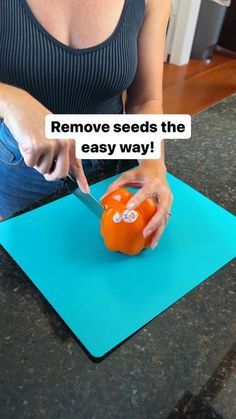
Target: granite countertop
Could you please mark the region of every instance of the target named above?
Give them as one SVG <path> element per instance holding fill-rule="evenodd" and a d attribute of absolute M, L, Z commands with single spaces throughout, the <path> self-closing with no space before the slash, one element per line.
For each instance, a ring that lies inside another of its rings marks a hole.
<path fill-rule="evenodd" d="M 235 337 L 236 333 L 235 306 L 236 288 L 235 284 L 236 268 L 233 262 L 222 268 L 201 285 L 170 308 L 118 348 L 100 363 L 94 363 L 74 339 L 70 331 L 23 273 L 13 262 L 7 253 L 0 247 L 0 417 L 6 419 L 36 418 L 65 419 L 132 419 L 217 418 L 232 419 L 236 417 L 236 352 Z M 236 95 L 194 117 L 192 140 L 166 141 L 168 170 L 230 211 L 235 213 L 233 173 L 235 166 L 234 156 L 236 141 Z"/>

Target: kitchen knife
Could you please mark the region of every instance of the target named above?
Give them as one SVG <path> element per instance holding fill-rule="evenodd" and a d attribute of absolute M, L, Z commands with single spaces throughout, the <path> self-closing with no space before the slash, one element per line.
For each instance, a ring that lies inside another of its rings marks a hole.
<path fill-rule="evenodd" d="M 99 218 L 102 216 L 104 209 L 100 203 L 89 193 L 83 193 L 78 186 L 76 181 L 72 175 L 68 174 L 67 178 L 65 179 L 64 180 L 67 185 L 71 188 L 71 186 L 76 188 L 72 190 L 72 192 L 85 206 Z"/>

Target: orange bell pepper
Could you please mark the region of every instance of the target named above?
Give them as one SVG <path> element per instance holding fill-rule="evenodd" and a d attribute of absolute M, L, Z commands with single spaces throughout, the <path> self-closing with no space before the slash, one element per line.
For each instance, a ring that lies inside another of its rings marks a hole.
<path fill-rule="evenodd" d="M 105 210 L 102 216 L 101 223 L 101 234 L 108 249 L 112 251 L 117 251 L 129 255 L 136 255 L 149 246 L 153 235 L 146 238 L 143 235 L 144 228 L 157 211 L 157 207 L 156 204 L 152 198 L 148 198 L 133 210 L 129 210 L 126 208 L 126 204 L 133 195 L 131 192 L 124 188 L 119 188 L 104 197 L 101 202 Z"/>

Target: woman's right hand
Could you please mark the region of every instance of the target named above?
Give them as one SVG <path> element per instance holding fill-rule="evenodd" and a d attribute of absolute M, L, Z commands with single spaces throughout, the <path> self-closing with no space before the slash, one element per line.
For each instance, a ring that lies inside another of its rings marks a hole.
<path fill-rule="evenodd" d="M 45 116 L 51 113 L 48 109 L 26 92 L 20 89 L 10 86 L 1 84 L 1 114 L 6 125 L 18 143 L 22 155 L 27 166 L 34 168 L 44 176 L 48 181 L 52 181 L 65 178 L 71 170 L 81 190 L 87 194 L 90 190 L 83 170 L 82 161 L 76 158 L 75 149 L 75 140 L 59 140 L 47 139 L 45 136 Z"/>

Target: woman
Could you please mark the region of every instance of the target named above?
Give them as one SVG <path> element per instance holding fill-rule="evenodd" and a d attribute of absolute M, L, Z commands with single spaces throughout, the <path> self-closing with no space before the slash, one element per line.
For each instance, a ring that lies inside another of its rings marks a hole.
<path fill-rule="evenodd" d="M 70 168 L 84 193 L 90 191 L 85 174 L 96 169 L 96 165 L 103 165 L 102 161 L 86 161 L 82 163 L 75 158 L 74 140 L 47 140 L 44 135 L 44 118 L 49 113 L 123 113 L 122 93 L 127 90 L 127 98 L 125 108 L 126 113 L 141 114 L 149 114 L 162 113 L 162 82 L 164 42 L 170 7 L 170 1 L 154 0 L 86 0 L 0 0 L 0 116 L 2 121 L 0 131 L 0 214 L 4 219 L 34 200 L 46 196 L 62 187 L 62 179 L 66 177 Z M 125 173 L 110 186 L 109 190 L 113 190 L 119 186 L 136 185 L 140 188 L 130 201 L 128 207 L 133 209 L 149 196 L 154 195 L 158 197 L 158 212 L 144 229 L 145 238 L 155 231 L 151 245 L 152 249 L 156 246 L 168 220 L 172 201 L 172 195 L 166 180 L 166 171 L 163 149 L 161 159 L 141 161 L 139 166 Z"/>

